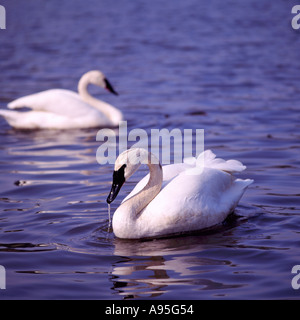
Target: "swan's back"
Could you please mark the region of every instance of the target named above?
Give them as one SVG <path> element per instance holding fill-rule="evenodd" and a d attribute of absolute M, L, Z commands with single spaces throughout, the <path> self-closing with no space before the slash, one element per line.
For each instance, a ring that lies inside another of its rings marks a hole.
<path fill-rule="evenodd" d="M 183 163 L 174 164 L 162 166 L 163 172 L 163 180 L 162 189 L 176 177 L 183 173 L 190 175 L 195 175 L 200 178 L 199 176 L 204 168 L 214 169 L 226 172 L 231 174 L 241 172 L 247 168 L 239 161 L 235 160 L 228 160 L 226 161 L 220 158 L 216 158 L 216 156 L 211 150 L 207 150 L 203 152 L 196 158 L 195 157 L 185 158 Z M 140 180 L 132 191 L 122 202 L 133 196 L 144 188 L 147 183 L 149 179 L 149 173 L 144 178 Z"/>
<path fill-rule="evenodd" d="M 91 107 L 81 99 L 78 93 L 63 89 L 52 89 L 22 97 L 13 101 L 8 104 L 8 108 L 12 109 L 16 109 L 24 107 L 28 107 L 35 111 L 41 111 L 71 117 L 77 117 L 86 114 L 86 112 L 89 112 L 94 109 Z"/>
<path fill-rule="evenodd" d="M 101 112 L 87 103 L 83 101 L 78 93 L 69 90 L 61 89 L 52 89 L 41 92 L 16 99 L 8 104 L 9 109 L 18 109 L 24 107 L 28 107 L 32 109 L 31 111 L 21 112 L 6 110 L 0 110 L 0 114 L 4 117 L 10 125 L 16 128 L 27 129 L 41 129 L 45 128 L 50 129 L 62 129 L 85 128 L 104 126 L 111 126 L 111 121 Z M 102 104 L 103 108 L 111 108 L 111 106 L 102 101 L 98 101 L 98 104 Z"/>

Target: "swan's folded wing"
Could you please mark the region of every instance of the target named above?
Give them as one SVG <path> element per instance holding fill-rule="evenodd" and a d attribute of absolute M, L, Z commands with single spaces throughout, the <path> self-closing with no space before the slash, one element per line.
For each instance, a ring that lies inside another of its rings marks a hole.
<path fill-rule="evenodd" d="M 249 179 L 245 180 L 238 179 L 234 180 L 229 174 L 219 170 L 208 168 L 204 168 L 202 173 L 190 175 L 186 172 L 184 172 L 173 179 L 148 205 L 143 212 L 144 217 L 149 217 L 149 224 L 153 221 L 161 221 L 156 226 L 157 229 L 162 228 L 166 234 L 177 233 L 177 232 L 198 230 L 216 225 L 222 222 L 235 208 L 246 189 L 253 181 Z"/>
<path fill-rule="evenodd" d="M 9 109 L 16 109 L 24 107 L 28 107 L 35 111 L 40 111 L 58 114 L 63 115 L 70 117 L 77 117 L 84 114 L 91 109 L 88 104 L 83 101 L 78 94 L 69 90 L 59 89 L 52 89 L 19 98 L 9 103 L 8 106 Z"/>

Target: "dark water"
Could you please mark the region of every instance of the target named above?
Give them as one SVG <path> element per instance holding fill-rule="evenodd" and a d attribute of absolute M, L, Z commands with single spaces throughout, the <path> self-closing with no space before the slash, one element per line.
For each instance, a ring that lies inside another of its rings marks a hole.
<path fill-rule="evenodd" d="M 6 268 L 6 290 L 0 290 L 0 299 L 154 299 L 299 299 L 300 291 L 292 288 L 292 267 L 300 263 L 300 192 L 299 188 L 300 150 L 299 114 L 300 86 L 300 32 L 291 28 L 291 9 L 295 1 L 272 1 L 260 0 L 242 1 L 200 0 L 136 1 L 109 0 L 67 1 L 10 0 L 1 2 L 7 10 L 7 30 L 0 30 L 0 102 L 2 109 L 13 99 L 31 93 L 57 87 L 75 90 L 80 76 L 89 69 L 101 69 L 121 95 L 117 97 L 104 93 L 98 96 L 122 109 L 128 122 L 128 129 L 142 128 L 148 131 L 152 128 L 205 129 L 205 149 L 212 149 L 219 157 L 239 159 L 248 167 L 240 178 L 253 178 L 255 182 L 246 192 L 233 217 L 212 231 L 189 236 L 152 241 L 124 241 L 116 239 L 111 232 L 107 233 L 108 213 L 105 200 L 109 190 L 113 165 L 98 165 L 95 154 L 100 143 L 96 141 L 97 129 L 62 131 L 19 131 L 12 129 L 0 118 L 0 128 L 0 264 Z M 121 196 L 112 204 L 113 211 L 145 171 L 124 186 Z M 92 92 L 97 95 L 99 90 L 91 87 Z"/>

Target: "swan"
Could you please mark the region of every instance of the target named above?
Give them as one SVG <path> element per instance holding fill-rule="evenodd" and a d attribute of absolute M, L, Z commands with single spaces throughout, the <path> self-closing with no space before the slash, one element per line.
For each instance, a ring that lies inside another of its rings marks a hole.
<path fill-rule="evenodd" d="M 203 151 L 197 158 L 186 158 L 183 163 L 161 166 L 156 156 L 142 148 L 132 148 L 120 154 L 115 162 L 112 186 L 106 202 L 110 204 L 116 197 L 122 186 L 139 167 L 143 163 L 148 165 L 150 173 L 141 180 L 124 200 L 114 213 L 112 223 L 114 233 L 118 238 L 135 239 L 163 237 L 171 235 L 191 232 L 211 227 L 223 222 L 228 215 L 234 210 L 246 189 L 254 181 L 250 179 L 243 180 L 234 178 L 233 174 L 243 171 L 246 167 L 236 160 L 224 160 L 219 158 L 210 150 Z"/>
<path fill-rule="evenodd" d="M 117 95 L 117 93 L 113 88 L 102 72 L 97 70 L 93 70 L 84 74 L 79 81 L 78 86 L 78 93 L 69 90 L 61 89 L 52 89 L 19 98 L 7 104 L 9 109 L 16 109 L 24 107 L 28 107 L 33 110 L 23 112 L 19 111 L 4 110 L 0 110 L 0 115 L 2 115 L 11 126 L 20 129 L 62 129 L 85 128 L 108 126 L 117 126 L 122 119 L 122 113 L 118 109 L 107 103 L 99 100 L 91 96 L 88 92 L 87 88 L 90 83 L 104 88 L 112 93 Z"/>

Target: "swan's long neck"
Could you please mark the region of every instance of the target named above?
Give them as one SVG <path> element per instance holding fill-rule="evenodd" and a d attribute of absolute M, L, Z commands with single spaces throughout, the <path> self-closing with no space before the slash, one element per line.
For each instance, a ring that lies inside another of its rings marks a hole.
<path fill-rule="evenodd" d="M 137 219 L 142 210 L 157 196 L 161 189 L 163 178 L 162 168 L 160 164 L 154 164 L 149 161 L 147 165 L 148 165 L 150 171 L 150 175 L 149 180 L 145 187 L 139 192 L 135 195 L 124 202 L 120 207 L 129 214 L 131 219 Z"/>
<path fill-rule="evenodd" d="M 78 84 L 78 90 L 80 97 L 81 95 L 82 100 L 91 105 L 97 109 L 105 115 L 114 125 L 118 125 L 120 123 L 118 122 L 122 120 L 122 113 L 111 105 L 102 101 L 101 101 L 90 95 L 87 88 L 88 88 L 89 83 L 90 83 L 88 74 L 84 74 L 86 75 L 83 75 Z"/>

